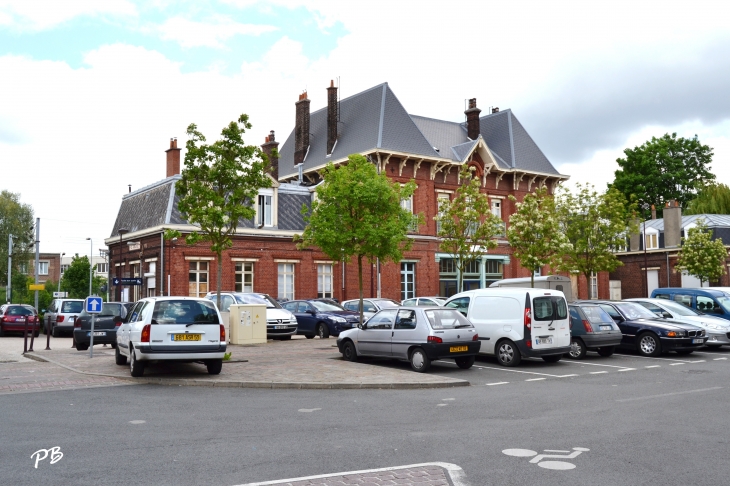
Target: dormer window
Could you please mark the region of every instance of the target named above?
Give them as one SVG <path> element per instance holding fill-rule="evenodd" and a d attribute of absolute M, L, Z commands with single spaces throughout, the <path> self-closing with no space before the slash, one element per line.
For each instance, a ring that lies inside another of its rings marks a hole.
<path fill-rule="evenodd" d="M 256 222 L 258 227 L 270 227 L 274 226 L 274 210 L 273 206 L 274 202 L 274 191 L 269 189 L 263 189 L 259 191 L 257 206 Z"/>
<path fill-rule="evenodd" d="M 651 228 L 653 229 L 645 229 L 645 248 L 648 250 L 655 249 L 659 249 L 658 240 L 659 235 L 658 230 Z"/>

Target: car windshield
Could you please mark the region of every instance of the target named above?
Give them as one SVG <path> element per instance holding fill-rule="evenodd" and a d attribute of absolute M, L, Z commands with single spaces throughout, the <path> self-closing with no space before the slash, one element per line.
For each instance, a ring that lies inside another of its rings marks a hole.
<path fill-rule="evenodd" d="M 697 316 L 701 314 L 696 311 L 681 304 L 671 301 L 662 301 L 661 306 L 674 313 L 680 316 Z"/>
<path fill-rule="evenodd" d="M 613 320 L 604 310 L 597 306 L 589 305 L 591 306 L 582 306 L 580 307 L 583 312 L 588 320 L 592 323 L 599 323 L 597 324 L 605 323 L 612 324 Z"/>
<path fill-rule="evenodd" d="M 720 304 L 723 308 L 726 313 L 730 313 L 730 298 L 724 296 L 722 297 L 716 297 L 716 299 Z"/>
<path fill-rule="evenodd" d="M 212 302 L 205 300 L 165 300 L 155 302 L 155 305 L 152 317 L 152 324 L 220 324 L 215 306 Z"/>
<path fill-rule="evenodd" d="M 11 316 L 24 316 L 28 315 L 31 316 L 36 314 L 33 309 L 22 306 L 11 306 L 6 310 L 6 315 Z"/>
<path fill-rule="evenodd" d="M 424 312 L 433 330 L 434 329 L 449 329 L 473 327 L 471 323 L 459 312 L 457 310 L 444 308 L 445 309 L 430 309 Z"/>
<path fill-rule="evenodd" d="M 333 303 L 329 303 L 322 301 L 308 301 L 317 311 L 325 312 L 332 311 L 343 311 L 346 310 L 342 307 Z"/>
<path fill-rule="evenodd" d="M 235 294 L 236 301 L 241 304 L 253 304 L 266 305 L 267 308 L 281 308 L 280 304 L 269 297 L 265 295 L 261 294 L 247 294 Z"/>
<path fill-rule="evenodd" d="M 627 319 L 637 319 L 641 318 L 652 319 L 656 319 L 657 315 L 652 312 L 639 304 L 630 302 L 624 302 L 615 304 L 618 309 L 622 312 Z"/>
<path fill-rule="evenodd" d="M 83 301 L 66 301 L 62 303 L 61 313 L 81 313 L 83 309 Z"/>

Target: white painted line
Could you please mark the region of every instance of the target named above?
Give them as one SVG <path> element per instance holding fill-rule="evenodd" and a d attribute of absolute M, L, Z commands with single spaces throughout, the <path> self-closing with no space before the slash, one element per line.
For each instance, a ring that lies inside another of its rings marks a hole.
<path fill-rule="evenodd" d="M 677 395 L 687 394 L 694 393 L 698 393 L 717 390 L 724 388 L 722 387 L 713 387 L 709 388 L 676 392 L 650 396 L 621 399 L 615 400 L 618 402 L 625 402 L 649 399 L 659 398 Z"/>
<path fill-rule="evenodd" d="M 727 358 L 716 358 L 714 359 L 715 361 L 720 360 L 727 360 Z"/>
<path fill-rule="evenodd" d="M 561 360 L 561 363 L 571 364 L 582 365 L 588 365 L 605 367 L 622 368 L 626 368 L 623 366 L 611 365 L 601 364 L 582 362 L 578 362 L 565 360 Z"/>
<path fill-rule="evenodd" d="M 442 407 L 449 405 L 444 403 L 440 403 L 438 404 L 437 405 L 437 406 Z"/>
<path fill-rule="evenodd" d="M 599 371 L 595 372 L 589 372 L 589 374 L 606 374 L 609 372 L 607 371 Z"/>
<path fill-rule="evenodd" d="M 546 378 L 533 378 L 525 380 L 526 382 L 537 381 L 546 380 Z"/>
<path fill-rule="evenodd" d="M 442 399 L 442 401 L 453 401 L 456 399 L 454 398 L 446 398 Z"/>
<path fill-rule="evenodd" d="M 707 361 L 705 360 L 695 360 L 697 361 L 692 361 L 692 363 L 702 363 Z"/>
<path fill-rule="evenodd" d="M 567 375 L 563 375 L 557 377 L 559 378 L 568 377 L 572 377 L 579 376 L 578 374 L 569 374 Z"/>
<path fill-rule="evenodd" d="M 569 454 L 571 453 L 571 451 L 559 450 L 544 450 L 544 452 L 558 453 L 562 453 Z"/>
<path fill-rule="evenodd" d="M 578 376 L 576 375 L 557 375 L 542 373 L 522 371 L 520 370 L 515 370 L 503 368 L 487 367 L 479 367 L 477 368 L 484 369 L 497 370 L 502 371 L 519 373 L 550 377 L 557 378 L 568 376 Z"/>
<path fill-rule="evenodd" d="M 646 368 L 658 368 L 662 366 L 659 365 L 653 365 L 649 366 L 644 367 Z"/>
<path fill-rule="evenodd" d="M 144 420 L 133 420 L 128 422 L 131 424 L 143 424 L 147 422 Z"/>
<path fill-rule="evenodd" d="M 674 359 L 670 358 L 650 357 L 641 356 L 637 355 L 626 355 L 614 354 L 613 356 L 618 358 L 627 359 L 635 358 L 655 360 L 676 361 L 687 363 L 691 363 L 693 361 Z"/>
<path fill-rule="evenodd" d="M 509 384 L 509 382 L 496 382 L 494 383 L 486 383 L 487 387 L 488 386 L 498 385 Z"/>
<path fill-rule="evenodd" d="M 318 411 L 322 409 L 320 408 L 315 408 L 311 409 L 299 409 L 298 412 L 309 413 L 316 411 Z"/>
<path fill-rule="evenodd" d="M 625 369 L 621 369 L 617 370 L 617 372 L 632 371 L 637 369 L 635 368 L 623 368 Z M 677 364 L 681 364 L 683 363 L 679 363 Z"/>
<path fill-rule="evenodd" d="M 671 363 L 668 365 L 673 366 L 686 364 L 684 363 Z"/>

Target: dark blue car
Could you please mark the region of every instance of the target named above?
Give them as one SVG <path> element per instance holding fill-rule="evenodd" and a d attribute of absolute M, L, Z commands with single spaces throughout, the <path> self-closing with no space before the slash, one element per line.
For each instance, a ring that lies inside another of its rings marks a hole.
<path fill-rule="evenodd" d="M 337 336 L 343 331 L 356 327 L 359 322 L 359 313 L 346 310 L 331 300 L 317 299 L 309 300 L 296 300 L 283 303 L 282 307 L 293 313 L 297 319 L 297 334 L 305 335 L 308 340 L 317 336 L 323 339 L 332 336 Z"/>

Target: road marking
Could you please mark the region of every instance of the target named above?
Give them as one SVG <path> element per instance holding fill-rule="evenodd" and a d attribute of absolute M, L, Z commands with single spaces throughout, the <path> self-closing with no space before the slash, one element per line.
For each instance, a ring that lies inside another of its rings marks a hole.
<path fill-rule="evenodd" d="M 144 420 L 133 420 L 128 422 L 131 424 L 143 424 L 147 422 Z"/>
<path fill-rule="evenodd" d="M 671 363 L 668 365 L 673 366 L 686 364 L 684 363 Z"/>
<path fill-rule="evenodd" d="M 558 378 L 566 376 L 578 376 L 576 375 L 557 375 L 542 373 L 522 371 L 520 370 L 515 370 L 503 368 L 487 367 L 480 366 L 479 369 L 485 369 L 498 370 L 502 371 L 519 373 L 530 374 L 534 375 L 551 377 Z"/>
<path fill-rule="evenodd" d="M 658 368 L 662 366 L 659 365 L 653 365 L 649 366 L 644 367 L 646 368 Z"/>
<path fill-rule="evenodd" d="M 727 358 L 716 358 L 713 360 L 727 360 Z"/>
<path fill-rule="evenodd" d="M 446 398 L 442 399 L 442 401 L 453 401 L 456 399 L 454 398 Z"/>
<path fill-rule="evenodd" d="M 718 390 L 724 387 L 711 387 L 713 388 L 708 388 L 693 390 L 654 395 L 642 397 L 637 397 L 615 400 L 618 402 L 625 402 L 641 400 L 659 398 L 671 396 L 687 394 L 694 393 L 700 393 L 710 391 Z"/>
<path fill-rule="evenodd" d="M 299 409 L 298 412 L 309 413 L 316 411 L 318 411 L 322 409 L 320 408 L 314 408 L 310 409 Z"/>
<path fill-rule="evenodd" d="M 609 372 L 607 371 L 599 371 L 595 372 L 589 372 L 589 374 L 606 374 Z"/>
<path fill-rule="evenodd" d="M 449 405 L 444 403 L 440 403 L 438 404 L 437 405 L 437 406 L 442 407 Z"/>
<path fill-rule="evenodd" d="M 533 378 L 525 380 L 525 381 L 529 382 L 533 381 L 537 381 L 546 380 L 546 378 Z"/>
<path fill-rule="evenodd" d="M 496 382 L 494 383 L 486 383 L 487 387 L 488 386 L 498 385 L 509 384 L 509 382 Z"/>
<path fill-rule="evenodd" d="M 577 374 L 570 374 L 566 375 L 556 376 L 559 378 L 567 377 L 571 377 L 580 376 Z"/>
<path fill-rule="evenodd" d="M 626 359 L 637 358 L 654 360 L 677 361 L 686 363 L 690 363 L 693 361 L 682 360 L 669 358 L 649 357 L 642 356 L 636 355 L 630 355 L 632 356 L 614 354 L 613 356 L 620 358 Z"/>
<path fill-rule="evenodd" d="M 562 453 L 569 454 L 571 453 L 571 451 L 559 450 L 544 450 L 544 452 L 558 453 Z"/>
<path fill-rule="evenodd" d="M 705 360 L 695 360 L 697 361 L 693 361 L 693 363 L 702 363 L 707 361 Z"/>
<path fill-rule="evenodd" d="M 617 370 L 617 372 L 632 371 L 637 369 L 635 368 L 623 368 L 625 369 L 621 369 Z M 680 364 L 682 363 L 677 363 Z"/>
<path fill-rule="evenodd" d="M 611 365 L 582 362 L 566 361 L 560 361 L 567 364 L 585 365 L 600 366 L 605 367 L 622 368 L 626 368 L 623 366 Z"/>

